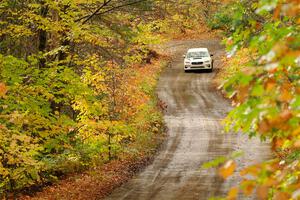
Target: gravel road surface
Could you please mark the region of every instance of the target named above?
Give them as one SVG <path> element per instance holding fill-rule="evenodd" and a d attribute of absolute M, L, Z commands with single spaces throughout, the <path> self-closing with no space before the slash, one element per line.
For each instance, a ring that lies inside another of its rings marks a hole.
<path fill-rule="evenodd" d="M 196 199 L 205 200 L 213 196 L 221 196 L 226 194 L 226 190 L 240 181 L 237 174 L 225 181 L 217 176 L 215 169 L 204 170 L 199 168 L 202 164 L 219 156 L 227 155 L 234 151 L 241 150 L 245 152 L 245 156 L 239 159 L 239 168 L 249 164 L 258 162 L 265 158 L 270 156 L 269 144 L 261 144 L 258 140 L 249 140 L 244 134 L 226 134 L 222 132 L 222 128 L 220 122 L 231 108 L 230 103 L 222 97 L 212 84 L 212 80 L 221 65 L 221 57 L 224 53 L 224 48 L 217 39 L 204 40 L 172 41 L 165 48 L 174 56 L 174 60 L 170 66 L 164 71 L 160 79 L 157 91 L 160 99 L 168 105 L 164 116 L 166 124 L 168 128 L 168 138 L 166 143 L 158 154 L 153 163 L 130 181 L 114 191 L 106 200 L 185 200 Z M 190 73 L 184 73 L 182 56 L 188 48 L 194 47 L 207 47 L 214 55 L 215 65 L 215 69 L 213 73 L 204 72 Z M 238 199 L 247 199 L 242 196 Z"/>

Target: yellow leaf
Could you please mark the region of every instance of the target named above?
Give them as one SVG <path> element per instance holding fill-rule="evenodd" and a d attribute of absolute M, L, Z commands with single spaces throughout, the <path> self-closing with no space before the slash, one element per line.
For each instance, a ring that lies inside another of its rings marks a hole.
<path fill-rule="evenodd" d="M 296 136 L 300 134 L 300 127 L 296 128 L 292 133 L 292 136 Z"/>
<path fill-rule="evenodd" d="M 233 188 L 232 187 L 228 193 L 227 198 L 229 200 L 236 200 L 238 195 L 238 188 L 234 187 Z"/>
<path fill-rule="evenodd" d="M 219 174 L 222 178 L 226 179 L 233 174 L 236 168 L 236 163 L 232 160 L 228 160 L 230 161 L 227 161 L 224 165 L 219 168 Z"/>

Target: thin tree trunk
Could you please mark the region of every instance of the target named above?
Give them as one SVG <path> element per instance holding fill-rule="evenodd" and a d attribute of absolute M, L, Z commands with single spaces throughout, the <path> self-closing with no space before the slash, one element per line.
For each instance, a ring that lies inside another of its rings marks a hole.
<path fill-rule="evenodd" d="M 47 44 L 47 34 L 46 30 L 40 29 L 39 30 L 38 35 L 39 39 L 38 50 L 41 52 L 45 52 Z M 44 19 L 47 16 L 49 9 L 47 5 L 46 6 L 44 2 L 45 1 L 41 2 L 41 7 L 40 14 Z M 45 67 L 46 60 L 45 58 L 41 58 L 40 61 L 40 67 L 43 68 Z"/>

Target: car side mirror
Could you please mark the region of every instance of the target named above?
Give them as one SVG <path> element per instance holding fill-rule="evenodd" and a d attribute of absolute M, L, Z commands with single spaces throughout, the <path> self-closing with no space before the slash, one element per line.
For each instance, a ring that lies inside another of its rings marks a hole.
<path fill-rule="evenodd" d="M 187 55 L 183 55 L 183 58 L 187 57 L 185 56 Z"/>
<path fill-rule="evenodd" d="M 210 54 L 211 57 L 215 55 L 211 54 Z"/>

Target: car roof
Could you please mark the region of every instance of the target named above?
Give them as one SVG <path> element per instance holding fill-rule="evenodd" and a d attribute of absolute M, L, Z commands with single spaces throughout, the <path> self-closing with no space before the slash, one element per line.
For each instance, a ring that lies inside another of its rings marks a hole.
<path fill-rule="evenodd" d="M 208 49 L 206 48 L 192 48 L 187 51 L 189 52 L 208 52 Z"/>

